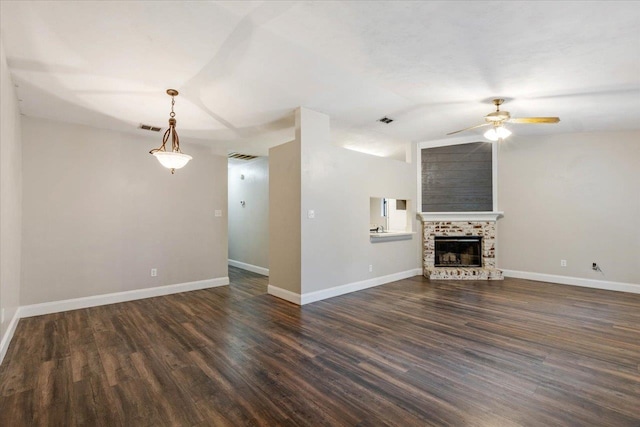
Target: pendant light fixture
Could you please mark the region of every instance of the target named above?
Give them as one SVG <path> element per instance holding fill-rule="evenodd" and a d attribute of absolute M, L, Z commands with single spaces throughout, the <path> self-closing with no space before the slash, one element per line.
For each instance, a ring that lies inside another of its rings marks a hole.
<path fill-rule="evenodd" d="M 171 106 L 171 111 L 169 121 L 169 127 L 163 137 L 162 145 L 158 148 L 151 150 L 150 154 L 154 155 L 163 166 L 171 170 L 171 173 L 174 174 L 175 170 L 184 167 L 192 158 L 192 156 L 182 153 L 180 149 L 179 138 L 175 128 L 176 122 L 174 109 L 175 101 L 175 97 L 180 93 L 174 89 L 169 89 L 165 92 L 172 97 Z M 170 152 L 166 150 L 166 144 L 168 141 L 171 138 L 172 147 Z"/>

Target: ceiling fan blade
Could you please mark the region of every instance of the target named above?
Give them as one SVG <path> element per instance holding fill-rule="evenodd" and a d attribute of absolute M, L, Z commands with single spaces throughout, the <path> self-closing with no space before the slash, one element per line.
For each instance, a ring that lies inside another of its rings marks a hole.
<path fill-rule="evenodd" d="M 470 130 L 481 127 L 491 125 L 491 123 L 485 123 L 481 124 L 470 127 L 456 131 L 445 134 L 447 135 L 451 135 L 465 131 Z"/>
<path fill-rule="evenodd" d="M 534 124 L 539 123 L 557 123 L 561 120 L 557 117 L 525 117 L 523 118 L 511 118 L 507 120 L 507 122 L 514 123 L 530 123 Z"/>

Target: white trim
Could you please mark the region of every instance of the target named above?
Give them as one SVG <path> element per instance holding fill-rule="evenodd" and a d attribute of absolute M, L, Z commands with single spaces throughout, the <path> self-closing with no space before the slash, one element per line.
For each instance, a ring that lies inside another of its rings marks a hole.
<path fill-rule="evenodd" d="M 446 146 L 457 145 L 476 142 L 485 142 L 498 143 L 491 141 L 487 140 L 482 134 L 478 135 L 474 134 L 472 135 L 452 137 L 448 137 L 441 139 L 418 142 L 419 154 L 423 148 L 433 148 Z"/>
<path fill-rule="evenodd" d="M 640 294 L 640 284 L 627 283 L 589 279 L 567 276 L 554 275 L 548 274 L 502 269 L 504 277 L 509 277 L 560 284 L 600 289 L 625 292 L 636 293 Z"/>
<path fill-rule="evenodd" d="M 415 212 L 420 212 L 422 209 L 422 172 L 421 168 L 422 164 L 422 148 L 421 143 L 417 143 L 416 146 L 415 162 L 416 168 L 416 179 L 417 183 L 416 188 L 417 193 L 416 197 L 416 201 Z"/>
<path fill-rule="evenodd" d="M 390 241 L 411 240 L 416 232 L 383 232 L 379 233 L 375 232 L 370 232 L 370 243 L 376 243 Z"/>
<path fill-rule="evenodd" d="M 22 318 L 91 307 L 123 302 L 154 297 L 190 291 L 228 285 L 229 281 L 229 277 L 221 277 L 212 279 L 141 289 L 77 298 L 30 305 L 20 307 L 20 317 Z"/>
<path fill-rule="evenodd" d="M 302 305 L 326 299 L 369 288 L 374 287 L 423 274 L 422 268 L 418 268 L 383 276 L 378 277 L 357 282 L 354 282 L 318 291 L 307 293 L 301 295 L 301 303 Z"/>
<path fill-rule="evenodd" d="M 276 297 L 280 298 L 298 305 L 301 305 L 301 298 L 300 294 L 295 293 L 285 289 L 277 287 L 273 285 L 269 284 L 268 286 L 267 293 Z"/>
<path fill-rule="evenodd" d="M 492 143 L 492 175 L 493 209 L 496 212 L 498 208 L 498 141 L 488 141 L 483 135 L 471 134 L 471 135 L 452 137 L 447 137 L 442 139 L 418 142 L 416 145 L 417 196 L 416 198 L 417 202 L 416 211 L 422 210 L 422 183 L 421 179 L 422 173 L 421 169 L 422 149 L 448 146 L 479 142 L 488 142 Z"/>
<path fill-rule="evenodd" d="M 492 193 L 493 203 L 492 207 L 494 212 L 498 210 L 498 143 L 494 143 L 492 146 Z"/>
<path fill-rule="evenodd" d="M 269 284 L 267 293 L 298 305 L 303 305 L 357 291 L 389 283 L 423 274 L 423 271 L 420 267 L 415 269 L 409 270 L 388 275 L 351 283 L 304 294 L 301 295 Z"/>
<path fill-rule="evenodd" d="M 230 259 L 228 259 L 228 264 L 235 267 L 239 268 L 259 274 L 266 276 L 269 276 L 269 269 L 262 267 Z"/>
<path fill-rule="evenodd" d="M 496 211 L 492 212 L 424 212 L 418 213 L 419 218 L 424 222 L 431 221 L 429 222 L 438 221 L 491 221 L 495 222 L 498 218 L 503 216 L 504 212 L 500 211 Z"/>
<path fill-rule="evenodd" d="M 18 307 L 16 310 L 0 343 L 0 364 L 1 364 L 8 350 L 9 345 L 12 339 L 16 329 L 18 323 L 21 317 L 20 313 L 21 311 L 21 307 Z"/>

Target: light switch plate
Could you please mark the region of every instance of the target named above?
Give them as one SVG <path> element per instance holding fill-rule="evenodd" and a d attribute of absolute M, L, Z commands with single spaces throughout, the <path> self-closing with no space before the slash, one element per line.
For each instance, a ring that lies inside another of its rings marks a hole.
<path fill-rule="evenodd" d="M 308 218 L 310 219 L 314 219 L 315 217 L 315 211 L 313 210 L 308 210 Z"/>

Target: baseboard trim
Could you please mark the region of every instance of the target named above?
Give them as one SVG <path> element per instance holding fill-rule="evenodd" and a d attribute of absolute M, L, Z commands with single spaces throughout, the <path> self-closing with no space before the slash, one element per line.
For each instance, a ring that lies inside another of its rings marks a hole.
<path fill-rule="evenodd" d="M 301 305 L 301 298 L 300 294 L 295 293 L 285 289 L 269 284 L 268 286 L 267 293 L 276 297 L 280 298 L 298 305 Z"/>
<path fill-rule="evenodd" d="M 228 264 L 232 266 L 253 272 L 259 274 L 266 276 L 269 276 L 269 269 L 262 267 L 242 262 L 230 259 L 228 259 Z"/>
<path fill-rule="evenodd" d="M 354 282 L 318 291 L 307 293 L 301 295 L 275 286 L 270 284 L 268 287 L 268 293 L 280 298 L 299 305 L 303 305 L 354 292 L 404 279 L 411 277 L 422 275 L 422 269 L 418 268 L 383 276 L 377 277 L 357 282 Z"/>
<path fill-rule="evenodd" d="M 640 284 L 636 284 L 619 282 L 589 279 L 567 276 L 554 275 L 548 274 L 520 271 L 502 269 L 504 276 L 508 277 L 553 283 L 576 286 L 624 292 L 635 293 L 640 293 Z"/>
<path fill-rule="evenodd" d="M 0 342 L 0 364 L 1 364 L 8 350 L 11 341 L 15 332 L 18 323 L 21 317 L 20 314 L 21 309 L 18 307 L 14 314 L 2 339 Z"/>
<path fill-rule="evenodd" d="M 229 277 L 221 277 L 212 279 L 141 289 L 79 298 L 22 306 L 20 308 L 20 317 L 22 318 L 67 311 L 129 301 L 161 296 L 183 292 L 198 290 L 227 285 L 229 284 Z"/>
<path fill-rule="evenodd" d="M 318 291 L 307 293 L 301 295 L 301 305 L 303 305 L 330 298 L 374 287 L 423 274 L 421 268 L 414 269 L 356 282 L 346 284 Z"/>

